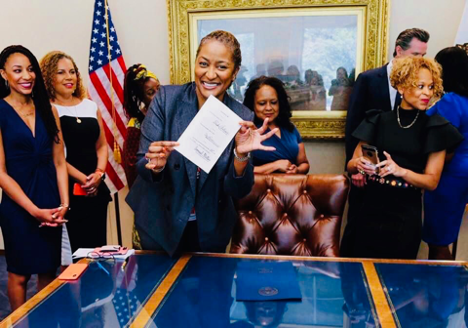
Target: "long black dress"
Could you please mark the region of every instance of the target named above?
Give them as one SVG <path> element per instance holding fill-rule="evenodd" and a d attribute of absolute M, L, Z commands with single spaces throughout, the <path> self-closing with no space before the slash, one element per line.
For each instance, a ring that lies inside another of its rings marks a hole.
<path fill-rule="evenodd" d="M 364 188 L 365 195 L 364 200 L 356 214 L 351 220 L 356 223 L 356 232 L 352 237 L 343 239 L 342 249 L 346 252 L 340 255 L 350 257 L 416 259 L 421 239 L 422 215 L 422 190 L 411 186 L 402 179 L 390 175 L 382 179 L 376 176 L 367 178 L 367 184 Z M 390 112 L 383 112 L 379 110 L 372 110 L 367 112 L 367 116 L 353 134 L 354 137 L 378 148 L 380 161 L 385 160 L 384 150 L 390 154 L 395 162 L 400 166 L 418 173 L 423 173 L 430 153 L 436 152 L 446 149 L 454 148 L 463 138 L 449 122 L 439 115 L 428 117 L 424 111 L 420 111 L 414 125 L 406 129 L 400 127 L 397 121 L 397 110 Z M 399 113 L 402 126 L 408 126 L 415 120 L 418 110 L 399 110 Z"/>
<path fill-rule="evenodd" d="M 86 175 L 93 173 L 97 167 L 97 162 L 96 143 L 99 137 L 100 131 L 97 119 L 97 104 L 85 98 L 81 103 L 75 106 L 64 106 L 56 105 L 60 118 L 65 146 L 67 162 Z M 70 178 L 69 182 L 70 194 L 70 206 L 71 210 L 67 213 L 67 228 L 71 246 L 72 252 L 79 248 L 92 248 L 99 247 L 106 244 L 107 207 L 110 200 L 110 192 L 103 181 L 99 186 L 97 196 L 93 197 L 81 196 L 77 196 L 73 195 L 73 186 L 76 181 Z"/>

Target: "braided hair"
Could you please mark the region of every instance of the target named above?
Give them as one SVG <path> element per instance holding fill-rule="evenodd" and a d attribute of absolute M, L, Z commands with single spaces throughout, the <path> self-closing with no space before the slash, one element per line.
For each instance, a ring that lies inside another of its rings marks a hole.
<path fill-rule="evenodd" d="M 158 81 L 157 77 L 142 64 L 136 64 L 129 67 L 125 75 L 124 84 L 124 110 L 128 119 L 137 118 L 139 122 L 142 122 L 145 116 L 145 114 L 140 110 L 144 103 L 144 86 L 147 81 L 152 78 Z"/>
<path fill-rule="evenodd" d="M 13 45 L 4 49 L 0 54 L 0 68 L 5 70 L 5 64 L 8 58 L 12 55 L 18 53 L 22 54 L 28 58 L 33 68 L 33 70 L 36 76 L 33 89 L 31 95 L 37 112 L 41 117 L 44 122 L 49 137 L 57 143 L 59 143 L 58 132 L 59 132 L 56 120 L 53 114 L 52 107 L 50 103 L 49 98 L 41 72 L 39 64 L 35 56 L 26 48 L 20 45 Z M 7 86 L 4 79 L 0 75 L 0 100 L 6 97 L 10 94 L 10 90 Z"/>

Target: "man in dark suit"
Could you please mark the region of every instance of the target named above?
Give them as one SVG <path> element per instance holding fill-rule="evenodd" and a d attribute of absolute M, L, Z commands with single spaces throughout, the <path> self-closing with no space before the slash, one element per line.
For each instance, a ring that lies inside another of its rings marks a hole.
<path fill-rule="evenodd" d="M 385 111 L 389 111 L 395 109 L 400 103 L 401 99 L 398 95 L 397 90 L 390 86 L 389 76 L 393 65 L 393 60 L 382 67 L 366 71 L 360 74 L 355 82 L 348 109 L 345 133 L 346 151 L 346 164 L 352 159 L 354 151 L 360 141 L 351 135 L 365 117 L 366 111 L 373 109 L 379 109 Z M 396 39 L 393 57 L 396 58 L 407 56 L 425 56 L 427 49 L 427 44 L 430 36 L 427 31 L 417 28 L 411 28 L 400 33 Z M 364 187 L 365 175 L 357 174 L 351 176 L 352 180 L 352 184 L 348 202 L 348 221 L 342 241 L 340 255 L 345 257 L 347 253 L 347 243 L 350 239 L 353 233 L 352 220 L 354 213 L 362 202 L 362 191 L 357 187 Z"/>

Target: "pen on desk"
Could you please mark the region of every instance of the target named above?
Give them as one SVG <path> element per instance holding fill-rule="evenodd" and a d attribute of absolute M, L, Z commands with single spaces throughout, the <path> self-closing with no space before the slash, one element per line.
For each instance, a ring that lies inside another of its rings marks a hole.
<path fill-rule="evenodd" d="M 105 271 L 107 275 L 110 275 L 109 271 L 98 261 L 100 260 L 96 261 L 95 261 L 100 268 L 104 271 Z"/>

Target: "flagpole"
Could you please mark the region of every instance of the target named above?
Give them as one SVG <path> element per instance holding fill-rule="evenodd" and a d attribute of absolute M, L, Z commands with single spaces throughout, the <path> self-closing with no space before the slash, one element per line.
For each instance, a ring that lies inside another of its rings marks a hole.
<path fill-rule="evenodd" d="M 112 67 L 111 62 L 112 58 L 110 48 L 109 26 L 108 15 L 108 1 L 104 0 L 105 10 L 106 31 L 107 45 L 109 65 L 109 75 L 110 89 L 111 101 L 112 125 L 113 129 L 112 130 L 114 138 L 114 158 L 119 165 L 121 162 L 121 158 L 120 149 L 117 140 L 116 114 L 115 111 L 116 111 L 114 103 L 114 94 L 112 76 Z M 120 213 L 118 191 L 114 195 L 114 204 L 115 208 L 116 222 L 118 242 L 119 245 L 122 245 L 122 237 L 120 217 Z"/>

